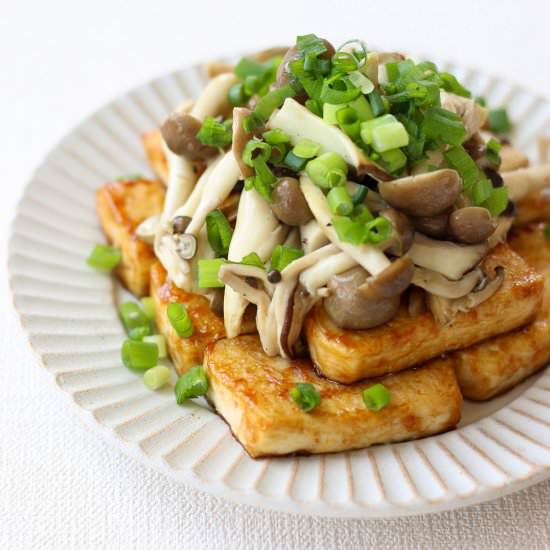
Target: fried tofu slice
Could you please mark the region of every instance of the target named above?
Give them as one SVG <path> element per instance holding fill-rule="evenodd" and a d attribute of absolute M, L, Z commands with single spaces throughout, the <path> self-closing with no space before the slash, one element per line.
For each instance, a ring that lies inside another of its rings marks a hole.
<path fill-rule="evenodd" d="M 542 306 L 534 322 L 521 329 L 496 337 L 453 354 L 460 387 L 465 397 L 475 400 L 483 400 L 488 399 L 512 387 L 550 362 L 550 242 L 544 237 L 544 224 L 533 224 L 514 231 L 510 236 L 509 245 L 531 266 L 544 276 L 545 282 Z"/>
<path fill-rule="evenodd" d="M 354 385 L 342 385 L 318 376 L 308 359 L 290 361 L 279 357 L 268 357 L 263 351 L 257 334 L 216 341 L 207 348 L 204 363 L 210 382 L 208 397 L 218 413 L 224 417 L 236 437 L 252 457 L 306 453 L 334 452 L 362 448 L 378 443 L 386 443 L 417 438 L 447 430 L 455 426 L 460 419 L 462 400 L 451 360 L 437 359 L 420 368 Z M 302 411 L 290 398 L 289 391 L 298 383 L 311 383 L 321 394 L 321 404 L 309 413 Z M 378 412 L 369 411 L 363 403 L 361 391 L 377 382 L 382 382 L 391 393 L 390 404 Z"/>
<path fill-rule="evenodd" d="M 99 188 L 96 193 L 96 207 L 101 225 L 108 239 L 113 245 L 121 250 L 122 258 L 120 263 L 116 269 L 116 274 L 127 289 L 135 295 L 141 297 L 149 294 L 150 269 L 155 259 L 152 247 L 136 237 L 136 227 L 145 219 L 162 211 L 164 199 L 164 188 L 160 182 L 151 180 L 140 179 L 138 180 L 117 181 L 108 183 Z"/>
<path fill-rule="evenodd" d="M 550 221 L 550 194 L 544 190 L 542 191 L 532 192 L 516 202 L 517 212 L 514 221 L 514 226 L 522 226 L 532 222 L 543 221 Z"/>
<path fill-rule="evenodd" d="M 219 316 L 210 309 L 209 301 L 205 296 L 187 292 L 175 286 L 169 279 L 163 266 L 157 260 L 151 268 L 151 281 L 150 290 L 156 306 L 156 323 L 160 333 L 165 337 L 170 356 L 178 373 L 182 374 L 197 364 L 202 364 L 204 351 L 207 345 L 225 337 L 225 333 L 223 317 Z M 185 304 L 188 313 L 193 323 L 194 332 L 190 338 L 180 338 L 169 322 L 167 315 L 167 305 L 172 302 Z M 250 307 L 246 310 L 243 322 L 243 333 L 256 332 L 255 308 Z"/>
<path fill-rule="evenodd" d="M 147 160 L 155 175 L 165 184 L 168 180 L 168 163 L 162 147 L 162 139 L 160 129 L 157 129 L 147 132 L 142 135 L 142 142 Z"/>
<path fill-rule="evenodd" d="M 539 309 L 542 301 L 543 279 L 506 245 L 499 245 L 484 259 L 483 268 L 488 273 L 492 273 L 498 265 L 504 267 L 505 279 L 499 290 L 490 298 L 471 311 L 458 313 L 453 323 L 446 326 L 439 325 L 429 311 L 413 318 L 403 306 L 391 321 L 381 326 L 365 330 L 348 330 L 337 327 L 330 318 L 321 304 L 315 307 L 305 321 L 305 332 L 312 358 L 319 371 L 328 378 L 343 383 L 352 383 L 362 379 L 399 371 L 424 362 L 442 353 L 466 347 L 490 337 L 510 331 L 533 320 Z"/>

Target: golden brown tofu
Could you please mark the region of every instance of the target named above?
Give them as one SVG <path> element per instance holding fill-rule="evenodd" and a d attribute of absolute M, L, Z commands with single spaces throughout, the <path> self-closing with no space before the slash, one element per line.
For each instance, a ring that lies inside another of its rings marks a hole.
<path fill-rule="evenodd" d="M 504 267 L 505 279 L 499 290 L 490 298 L 471 311 L 458 313 L 453 323 L 446 326 L 439 325 L 429 311 L 412 318 L 404 306 L 390 322 L 375 328 L 364 330 L 348 330 L 337 327 L 325 311 L 321 304 L 314 308 L 305 322 L 305 331 L 312 359 L 322 374 L 333 380 L 344 383 L 351 383 L 362 379 L 399 371 L 424 362 L 442 353 L 466 347 L 490 337 L 510 331 L 533 320 L 539 309 L 542 301 L 543 279 L 506 245 L 499 245 L 484 260 L 484 270 L 490 274 L 498 266 Z"/>
<path fill-rule="evenodd" d="M 150 267 L 156 259 L 151 246 L 136 237 L 136 227 L 145 219 L 161 212 L 164 200 L 164 188 L 160 182 L 148 180 L 129 180 L 108 183 L 98 189 L 96 196 L 96 206 L 101 225 L 108 239 L 113 245 L 121 250 L 122 259 L 116 270 L 117 275 L 126 288 L 136 296 L 143 296 L 149 294 Z"/>
<path fill-rule="evenodd" d="M 516 202 L 517 212 L 514 222 L 515 227 L 538 221 L 550 221 L 550 194 L 544 191 L 536 191 L 528 194 L 524 197 Z"/>
<path fill-rule="evenodd" d="M 342 385 L 317 376 L 308 359 L 290 361 L 277 357 L 269 357 L 263 352 L 259 339 L 256 334 L 218 341 L 207 348 L 204 362 L 210 381 L 209 400 L 228 423 L 235 436 L 252 457 L 298 453 L 314 453 L 333 452 L 361 448 L 376 444 L 417 438 L 447 430 L 455 426 L 459 421 L 462 401 L 451 360 L 436 359 L 425 366 L 382 378 L 352 385 Z M 289 393 L 296 383 L 311 383 L 321 394 L 321 404 L 309 413 L 304 412 L 291 400 Z M 377 382 L 382 382 L 391 393 L 390 404 L 378 412 L 369 411 L 363 403 L 361 391 Z"/>
<path fill-rule="evenodd" d="M 160 333 L 165 337 L 170 355 L 177 371 L 181 375 L 195 365 L 202 364 L 204 351 L 207 345 L 225 337 L 225 332 L 223 318 L 211 311 L 208 299 L 204 296 L 187 292 L 177 287 L 170 281 L 164 268 L 159 262 L 155 262 L 151 269 L 151 296 L 155 299 L 156 311 L 156 322 Z M 172 302 L 184 303 L 195 328 L 193 335 L 188 338 L 180 338 L 169 322 L 167 315 L 167 305 Z M 247 308 L 243 322 L 243 333 L 256 332 L 255 313 L 254 308 Z"/>
<path fill-rule="evenodd" d="M 146 157 L 152 170 L 159 179 L 165 184 L 168 180 L 168 165 L 162 146 L 162 137 L 159 129 L 155 129 L 142 135 L 142 141 Z"/>
<path fill-rule="evenodd" d="M 460 386 L 465 397 L 476 400 L 488 399 L 508 389 L 545 365 L 550 361 L 550 242 L 543 236 L 544 224 L 534 224 L 513 231 L 508 244 L 529 264 L 545 277 L 545 286 L 542 306 L 534 322 L 521 329 L 496 337 L 453 354 Z"/>

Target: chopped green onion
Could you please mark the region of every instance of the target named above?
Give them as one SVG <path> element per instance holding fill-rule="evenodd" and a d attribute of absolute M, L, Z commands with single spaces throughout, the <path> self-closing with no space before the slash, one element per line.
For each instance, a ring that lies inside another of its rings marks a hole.
<path fill-rule="evenodd" d="M 161 388 L 170 382 L 171 375 L 171 371 L 168 367 L 161 365 L 149 369 L 145 372 L 143 377 L 143 381 L 146 387 L 152 390 L 156 390 Z"/>
<path fill-rule="evenodd" d="M 472 188 L 472 197 L 474 204 L 478 206 L 488 200 L 492 193 L 493 189 L 491 181 L 486 178 L 479 178 L 474 184 Z"/>
<path fill-rule="evenodd" d="M 153 343 L 158 346 L 158 350 L 159 358 L 167 358 L 167 352 L 166 341 L 163 335 L 150 335 L 144 337 L 142 341 L 149 343 Z"/>
<path fill-rule="evenodd" d="M 96 244 L 86 261 L 89 266 L 96 269 L 105 270 L 110 270 L 116 267 L 121 260 L 122 255 L 120 250 L 111 246 L 102 244 Z"/>
<path fill-rule="evenodd" d="M 445 90 L 457 95 L 468 98 L 471 97 L 471 92 L 459 83 L 455 76 L 447 72 L 440 72 L 439 76 L 442 82 L 441 87 Z"/>
<path fill-rule="evenodd" d="M 486 99 L 482 96 L 476 96 L 474 99 L 476 103 L 477 103 L 483 107 L 486 107 L 487 105 Z"/>
<path fill-rule="evenodd" d="M 268 144 L 273 145 L 290 144 L 291 140 L 290 136 L 280 129 L 276 128 L 275 129 L 269 130 L 263 133 L 262 136 L 263 138 Z"/>
<path fill-rule="evenodd" d="M 368 100 L 374 117 L 378 117 L 386 112 L 386 108 L 381 96 L 378 90 L 374 89 L 368 96 Z"/>
<path fill-rule="evenodd" d="M 229 88 L 228 97 L 229 103 L 233 106 L 237 107 L 245 105 L 249 101 L 250 97 L 244 90 L 244 86 L 242 82 L 238 82 Z"/>
<path fill-rule="evenodd" d="M 498 141 L 492 138 L 486 143 L 486 156 L 490 163 L 494 166 L 498 168 L 500 166 L 501 160 L 500 153 L 502 146 Z"/>
<path fill-rule="evenodd" d="M 356 98 L 361 94 L 361 90 L 353 85 L 347 78 L 343 78 L 341 74 L 338 74 L 333 77 L 324 80 L 322 86 L 320 94 L 320 100 L 323 102 L 327 102 L 333 104 L 340 104 L 349 102 Z"/>
<path fill-rule="evenodd" d="M 339 155 L 333 152 L 327 152 L 308 162 L 305 168 L 306 172 L 313 182 L 322 188 L 327 189 L 343 184 L 346 180 L 348 171 L 348 167 L 344 159 Z"/>
<path fill-rule="evenodd" d="M 167 316 L 171 325 L 174 329 L 180 338 L 188 338 L 194 333 L 194 329 L 191 318 L 189 316 L 186 308 L 184 304 L 172 302 L 173 303 L 168 304 L 167 311 Z"/>
<path fill-rule="evenodd" d="M 284 159 L 283 163 L 290 169 L 296 172 L 300 171 L 307 165 L 308 159 L 301 158 L 295 155 L 292 150 L 287 153 Z"/>
<path fill-rule="evenodd" d="M 350 73 L 358 69 L 358 64 L 356 60 L 353 55 L 349 52 L 345 51 L 337 51 L 334 55 L 332 59 L 332 66 L 334 71 L 344 73 Z"/>
<path fill-rule="evenodd" d="M 317 116 L 322 117 L 322 111 L 319 102 L 315 99 L 310 99 L 312 98 L 305 100 L 305 107 Z"/>
<path fill-rule="evenodd" d="M 248 141 L 244 148 L 242 155 L 242 159 L 244 163 L 251 167 L 254 167 L 256 161 L 261 160 L 268 161 L 271 155 L 272 148 L 269 144 L 255 138 Z"/>
<path fill-rule="evenodd" d="M 424 133 L 428 139 L 432 139 L 438 143 L 454 145 L 460 145 L 466 137 L 466 131 L 463 123 L 460 117 L 454 113 L 438 107 L 432 107 L 426 111 L 421 127 Z"/>
<path fill-rule="evenodd" d="M 155 319 L 156 313 L 156 307 L 155 302 L 153 297 L 149 296 L 141 298 L 141 306 L 144 313 L 147 318 L 151 321 Z"/>
<path fill-rule="evenodd" d="M 397 62 L 391 62 L 385 64 L 385 67 L 389 82 L 394 82 L 398 79 L 399 75 L 399 71 Z"/>
<path fill-rule="evenodd" d="M 316 76 L 321 76 L 325 75 L 330 72 L 330 60 L 326 59 L 320 59 L 310 56 L 304 57 L 304 70 Z"/>
<path fill-rule="evenodd" d="M 284 270 L 290 263 L 304 256 L 304 251 L 300 249 L 278 244 L 273 250 L 271 261 L 271 268 L 280 272 Z"/>
<path fill-rule="evenodd" d="M 374 90 L 374 85 L 364 74 L 359 71 L 352 71 L 348 76 L 353 85 L 360 89 L 363 94 L 368 94 Z"/>
<path fill-rule="evenodd" d="M 369 145 L 372 144 L 372 130 L 379 126 L 394 124 L 398 122 L 395 116 L 388 114 L 363 122 L 361 125 L 361 130 L 360 132 L 361 138 L 365 144 Z"/>
<path fill-rule="evenodd" d="M 398 121 L 394 123 L 381 125 L 373 127 L 371 131 L 372 141 L 372 146 L 374 150 L 380 153 L 402 147 L 407 146 L 409 142 L 409 136 L 405 128 L 402 123 Z"/>
<path fill-rule="evenodd" d="M 233 233 L 233 231 L 225 215 L 219 210 L 213 210 L 207 214 L 206 219 L 207 237 L 210 245 L 218 257 L 219 256 L 227 256 Z"/>
<path fill-rule="evenodd" d="M 259 267 L 265 270 L 265 266 L 258 254 L 255 252 L 251 252 L 242 258 L 241 263 L 245 265 L 249 265 Z"/>
<path fill-rule="evenodd" d="M 338 123 L 336 117 L 336 111 L 343 109 L 347 106 L 342 104 L 337 104 L 323 103 L 323 114 L 322 116 L 324 121 L 330 124 L 336 125 Z"/>
<path fill-rule="evenodd" d="M 128 368 L 140 370 L 146 370 L 155 366 L 158 361 L 158 348 L 156 344 L 138 341 L 129 340 L 125 340 L 122 345 L 121 356 L 123 364 Z"/>
<path fill-rule="evenodd" d="M 296 43 L 296 47 L 303 57 L 311 56 L 314 57 L 326 52 L 327 50 L 326 46 L 322 39 L 321 39 L 314 34 L 310 34 L 304 35 L 297 36 Z"/>
<path fill-rule="evenodd" d="M 298 157 L 305 159 L 310 159 L 316 156 L 319 152 L 321 148 L 321 145 L 311 140 L 307 139 L 301 139 L 297 143 L 292 150 L 293 154 Z"/>
<path fill-rule="evenodd" d="M 393 229 L 391 222 L 385 218 L 380 216 L 366 224 L 365 231 L 364 242 L 372 244 L 377 244 L 386 240 L 391 236 Z"/>
<path fill-rule="evenodd" d="M 407 162 L 407 158 L 401 149 L 396 148 L 381 153 L 381 163 L 388 172 L 393 173 L 397 172 L 405 166 Z"/>
<path fill-rule="evenodd" d="M 244 57 L 237 64 L 234 69 L 234 73 L 242 80 L 246 79 L 247 77 L 252 76 L 263 78 L 268 74 L 271 69 L 271 67 L 266 64 L 259 63 L 251 59 Z"/>
<path fill-rule="evenodd" d="M 224 148 L 230 145 L 232 141 L 232 131 L 228 126 L 212 117 L 206 117 L 199 131 L 196 136 L 199 141 L 205 145 Z"/>
<path fill-rule="evenodd" d="M 209 384 L 205 369 L 199 365 L 193 367 L 179 378 L 175 386 L 175 390 L 176 402 L 181 405 L 187 399 L 199 397 L 207 393 Z"/>
<path fill-rule="evenodd" d="M 305 412 L 309 412 L 311 411 L 320 404 L 321 400 L 320 394 L 312 384 L 306 383 L 297 383 L 290 391 L 290 398 Z"/>
<path fill-rule="evenodd" d="M 364 224 L 357 221 L 355 221 L 348 217 L 341 216 L 341 217 L 332 217 L 332 224 L 337 234 L 340 241 L 358 245 L 363 242 L 364 234 Z"/>
<path fill-rule="evenodd" d="M 364 185 L 358 185 L 356 191 L 352 197 L 352 202 L 354 206 L 356 206 L 362 204 L 367 196 L 368 192 L 368 187 Z"/>
<path fill-rule="evenodd" d="M 245 132 L 250 133 L 264 124 L 269 118 L 275 109 L 279 108 L 287 98 L 296 96 L 296 91 L 292 85 L 288 84 L 282 87 L 272 90 L 259 100 L 253 112 L 246 116 L 242 121 L 242 125 Z"/>
<path fill-rule="evenodd" d="M 462 146 L 458 145 L 449 149 L 444 153 L 444 157 L 448 164 L 459 173 L 463 181 L 463 189 L 466 190 L 472 187 L 477 180 L 481 177 L 480 171 L 476 164 L 470 156 Z"/>
<path fill-rule="evenodd" d="M 547 240 L 550 240 L 550 224 L 546 224 L 543 231 L 544 235 Z"/>
<path fill-rule="evenodd" d="M 143 179 L 143 175 L 139 173 L 133 173 L 135 174 L 130 174 L 117 177 L 116 180 L 118 182 L 134 181 Z"/>
<path fill-rule="evenodd" d="M 336 111 L 336 117 L 337 121 L 341 128 L 351 139 L 355 140 L 359 138 L 360 132 L 360 127 L 361 123 L 358 117 L 356 112 L 353 108 L 349 107 L 345 107 Z"/>
<path fill-rule="evenodd" d="M 327 200 L 330 208 L 333 213 L 340 216 L 350 215 L 353 210 L 354 204 L 345 186 L 339 186 L 331 189 L 327 195 Z"/>
<path fill-rule="evenodd" d="M 495 217 L 499 215 L 507 208 L 508 202 L 508 190 L 505 186 L 497 188 L 493 188 L 489 197 L 482 205 L 489 210 L 492 216 Z"/>
<path fill-rule="evenodd" d="M 356 113 L 358 118 L 362 122 L 372 119 L 374 116 L 370 105 L 365 96 L 361 95 L 352 101 L 347 103 L 347 106 L 353 109 Z"/>
<path fill-rule="evenodd" d="M 222 257 L 215 259 L 204 259 L 198 261 L 198 284 L 199 288 L 222 288 L 225 286 L 223 282 L 219 280 L 218 276 L 219 270 L 225 261 Z"/>
<path fill-rule="evenodd" d="M 370 411 L 377 412 L 386 407 L 390 402 L 390 398 L 391 396 L 389 391 L 383 384 L 377 383 L 362 391 L 362 398 L 365 405 Z"/>
<path fill-rule="evenodd" d="M 148 318 L 141 308 L 134 302 L 129 301 L 121 304 L 118 307 L 118 314 L 126 330 L 132 338 L 138 340 L 151 333 L 150 328 L 150 323 Z"/>
<path fill-rule="evenodd" d="M 491 131 L 497 134 L 505 133 L 510 131 L 512 126 L 508 116 L 507 110 L 504 108 L 495 109 L 489 110 L 488 115 L 488 121 L 489 127 Z"/>

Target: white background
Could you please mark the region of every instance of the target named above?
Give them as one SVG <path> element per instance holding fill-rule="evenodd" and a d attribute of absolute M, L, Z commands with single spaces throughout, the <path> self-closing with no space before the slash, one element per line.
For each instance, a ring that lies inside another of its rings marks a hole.
<path fill-rule="evenodd" d="M 8 228 L 24 185 L 36 164 L 66 130 L 110 98 L 152 76 L 219 55 L 291 42 L 296 34 L 314 32 L 336 43 L 357 36 L 380 48 L 431 53 L 505 77 L 550 98 L 548 42 L 550 11 L 547 1 L 379 1 L 286 1 L 257 2 L 204 0 L 195 2 L 157 0 L 124 2 L 108 1 L 0 1 L 0 157 L 2 164 L 0 191 L 0 265 L 4 266 Z M 109 447 L 77 419 L 69 402 L 62 398 L 30 350 L 13 312 L 3 266 L 0 271 L 0 549 L 199 548 L 428 548 L 550 548 L 550 485 L 549 481 L 517 495 L 458 512 L 394 522 L 336 521 L 301 518 L 239 507 L 182 487 L 139 465 Z"/>

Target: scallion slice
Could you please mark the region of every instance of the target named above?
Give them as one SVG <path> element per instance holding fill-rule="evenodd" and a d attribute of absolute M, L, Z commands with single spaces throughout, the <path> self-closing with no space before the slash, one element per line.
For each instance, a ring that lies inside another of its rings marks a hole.
<path fill-rule="evenodd" d="M 219 270 L 225 261 L 222 257 L 215 259 L 204 259 L 198 261 L 198 284 L 199 288 L 222 288 L 225 286 L 223 282 L 219 280 L 218 276 Z"/>
<path fill-rule="evenodd" d="M 122 255 L 120 250 L 111 246 L 103 244 L 96 244 L 86 261 L 89 266 L 96 269 L 105 270 L 110 270 L 116 267 L 121 260 Z"/>
<path fill-rule="evenodd" d="M 345 107 L 336 111 L 336 119 L 338 123 L 341 128 L 351 139 L 356 140 L 359 138 L 361 121 L 359 119 L 356 112 L 353 108 L 349 107 Z"/>
<path fill-rule="evenodd" d="M 243 106 L 249 101 L 250 97 L 244 90 L 244 86 L 242 82 L 238 82 L 231 87 L 228 92 L 228 99 L 231 105 L 235 107 Z"/>
<path fill-rule="evenodd" d="M 145 297 L 141 298 L 141 306 L 144 313 L 147 318 L 151 321 L 155 319 L 156 313 L 156 307 L 155 303 L 154 298 L 150 296 Z"/>
<path fill-rule="evenodd" d="M 128 368 L 139 370 L 146 370 L 155 366 L 158 361 L 158 348 L 156 344 L 138 341 L 129 340 L 125 340 L 122 345 L 121 356 L 123 364 Z"/>
<path fill-rule="evenodd" d="M 403 168 L 407 163 L 407 158 L 401 149 L 396 148 L 381 153 L 381 163 L 388 172 L 393 173 L 397 172 Z"/>
<path fill-rule="evenodd" d="M 321 401 L 321 397 L 319 393 L 313 385 L 308 383 L 297 383 L 290 391 L 290 398 L 305 412 L 310 412 L 319 405 Z"/>
<path fill-rule="evenodd" d="M 143 338 L 143 342 L 151 343 L 156 344 L 158 348 L 159 358 L 167 358 L 167 352 L 166 341 L 163 335 L 148 335 Z"/>
<path fill-rule="evenodd" d="M 301 171 L 306 165 L 309 159 L 302 158 L 295 155 L 292 150 L 287 153 L 284 159 L 283 163 L 290 169 L 296 172 Z"/>
<path fill-rule="evenodd" d="M 327 102 L 333 104 L 340 104 L 349 102 L 356 98 L 361 94 L 361 90 L 357 88 L 345 77 L 340 74 L 338 74 L 333 77 L 324 80 L 320 94 L 320 100 L 323 102 Z"/>
<path fill-rule="evenodd" d="M 219 256 L 227 256 L 233 233 L 233 231 L 225 215 L 219 210 L 213 210 L 207 214 L 206 219 L 207 237 L 210 245 L 218 257 Z"/>
<path fill-rule="evenodd" d="M 232 131 L 228 126 L 212 117 L 206 117 L 199 131 L 196 136 L 199 141 L 205 145 L 223 148 L 228 147 L 232 141 Z"/>
<path fill-rule="evenodd" d="M 265 96 L 260 99 L 253 112 L 246 116 L 242 121 L 242 125 L 245 132 L 250 133 L 264 124 L 269 118 L 275 109 L 281 106 L 286 99 L 296 95 L 296 91 L 292 85 L 288 84 L 286 85 L 268 92 Z"/>
<path fill-rule="evenodd" d="M 308 162 L 305 168 L 306 172 L 313 182 L 321 188 L 328 189 L 345 183 L 348 171 L 348 167 L 344 159 L 339 155 L 333 152 L 327 152 Z"/>
<path fill-rule="evenodd" d="M 271 261 L 271 268 L 275 270 L 280 272 L 284 270 L 291 262 L 304 256 L 304 251 L 300 249 L 279 244 L 273 249 Z"/>
<path fill-rule="evenodd" d="M 385 105 L 380 94 L 375 88 L 368 96 L 368 100 L 374 117 L 378 117 L 384 114 L 386 111 Z"/>
<path fill-rule="evenodd" d="M 466 190 L 471 188 L 480 177 L 480 171 L 479 169 L 471 157 L 461 145 L 458 145 L 449 149 L 444 153 L 444 157 L 448 164 L 459 173 L 463 181 L 463 189 Z"/>
<path fill-rule="evenodd" d="M 367 198 L 368 191 L 368 187 L 364 185 L 358 185 L 357 188 L 356 192 L 353 194 L 352 198 L 352 202 L 354 206 L 360 205 L 360 204 L 364 203 L 366 196 Z"/>
<path fill-rule="evenodd" d="M 362 398 L 365 405 L 370 411 L 377 412 L 386 407 L 390 402 L 391 396 L 390 392 L 383 384 L 377 383 L 363 390 L 362 394 Z"/>
<path fill-rule="evenodd" d="M 291 140 L 290 136 L 280 129 L 276 128 L 267 131 L 262 134 L 263 139 L 269 144 L 272 145 L 290 144 Z"/>
<path fill-rule="evenodd" d="M 373 91 L 374 85 L 364 74 L 359 71 L 352 71 L 348 76 L 352 84 L 356 87 L 360 89 L 363 94 L 368 94 Z"/>
<path fill-rule="evenodd" d="M 118 307 L 118 314 L 123 324 L 131 339 L 136 340 L 141 340 L 145 336 L 151 334 L 150 322 L 148 318 L 141 308 L 134 302 L 129 301 L 121 304 Z"/>
<path fill-rule="evenodd" d="M 309 139 L 302 139 L 297 142 L 292 151 L 294 155 L 300 158 L 306 159 L 310 159 L 316 156 L 319 152 L 321 148 L 320 144 L 317 143 Z"/>
<path fill-rule="evenodd" d="M 491 196 L 493 189 L 491 181 L 484 177 L 482 177 L 475 182 L 471 189 L 472 197 L 474 204 L 478 206 L 482 205 L 486 200 L 488 200 Z"/>
<path fill-rule="evenodd" d="M 175 386 L 175 390 L 176 402 L 181 405 L 187 399 L 199 397 L 207 393 L 209 384 L 205 369 L 199 365 L 193 367 L 179 378 Z"/>
<path fill-rule="evenodd" d="M 391 223 L 388 219 L 381 216 L 379 216 L 366 224 L 365 231 L 364 242 L 372 244 L 377 244 L 384 241 L 390 237 L 393 227 Z"/>
<path fill-rule="evenodd" d="M 488 115 L 488 121 L 489 127 L 491 131 L 497 134 L 501 134 L 506 133 L 510 131 L 512 127 L 506 108 L 499 108 L 495 109 L 489 110 Z"/>
<path fill-rule="evenodd" d="M 467 134 L 463 123 L 460 117 L 456 114 L 439 107 L 431 107 L 426 112 L 421 125 L 422 130 L 427 138 L 442 144 L 459 145 L 463 142 Z"/>
<path fill-rule="evenodd" d="M 174 329 L 180 338 L 188 338 L 194 333 L 194 329 L 191 318 L 189 316 L 185 304 L 173 302 L 167 305 L 167 316 L 171 325 Z"/>
<path fill-rule="evenodd" d="M 241 263 L 245 265 L 249 265 L 259 267 L 265 270 L 265 266 L 258 254 L 255 252 L 251 252 L 242 258 Z"/>
<path fill-rule="evenodd" d="M 507 207 L 508 203 L 508 190 L 505 186 L 497 188 L 493 188 L 489 197 L 482 205 L 484 207 L 488 209 L 493 217 L 500 215 Z"/>
<path fill-rule="evenodd" d="M 335 215 L 342 216 L 346 216 L 352 213 L 354 206 L 353 202 L 345 186 L 339 186 L 331 189 L 327 195 L 327 199 L 330 209 Z"/>
<path fill-rule="evenodd" d="M 143 377 L 143 381 L 146 387 L 152 390 L 156 390 L 161 388 L 170 382 L 171 374 L 171 369 L 163 365 L 160 365 L 149 369 L 145 372 Z"/>

